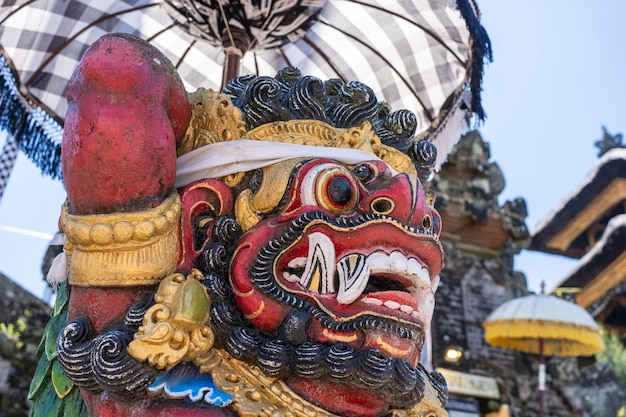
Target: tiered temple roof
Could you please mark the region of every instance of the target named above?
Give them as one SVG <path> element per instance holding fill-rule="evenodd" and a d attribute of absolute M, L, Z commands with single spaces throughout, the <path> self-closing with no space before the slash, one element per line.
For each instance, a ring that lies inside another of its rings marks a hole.
<path fill-rule="evenodd" d="M 584 179 L 532 232 L 532 240 L 530 249 L 569 257 L 580 260 L 574 269 L 562 279 L 556 291 L 565 291 L 574 293 L 576 302 L 590 311 L 599 322 L 603 323 L 606 328 L 619 335 L 622 339 L 626 339 L 626 146 L 621 144 L 622 135 L 612 136 L 605 130 L 603 138 L 595 144 L 600 148 L 600 157 L 596 166 Z"/>

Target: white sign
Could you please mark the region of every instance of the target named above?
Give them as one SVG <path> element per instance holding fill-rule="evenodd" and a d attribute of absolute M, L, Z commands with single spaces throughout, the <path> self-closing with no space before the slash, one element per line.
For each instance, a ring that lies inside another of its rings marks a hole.
<path fill-rule="evenodd" d="M 456 394 L 485 398 L 496 399 L 500 398 L 500 395 L 497 382 L 495 378 L 459 372 L 444 368 L 437 368 L 437 371 L 443 375 L 447 383 L 449 392 Z"/>

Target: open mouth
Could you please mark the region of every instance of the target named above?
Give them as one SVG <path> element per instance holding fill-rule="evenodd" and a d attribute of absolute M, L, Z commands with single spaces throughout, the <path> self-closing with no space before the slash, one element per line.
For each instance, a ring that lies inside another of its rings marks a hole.
<path fill-rule="evenodd" d="M 251 263 L 238 265 L 232 276 L 237 304 L 244 307 L 244 314 L 259 329 L 276 330 L 276 323 L 284 323 L 286 312 L 297 312 L 292 318 L 298 318 L 306 339 L 325 344 L 345 343 L 357 349 L 373 349 L 416 366 L 424 339 L 424 331 L 429 324 L 434 306 L 434 296 L 443 262 L 443 250 L 437 236 L 431 232 L 407 226 L 393 219 L 379 215 L 367 214 L 355 217 L 332 217 L 320 211 L 309 211 L 288 222 L 269 223 L 275 235 L 271 240 L 256 231 L 249 232 L 243 236 L 235 256 L 244 255 L 251 251 L 257 252 L 248 258 Z"/>
<path fill-rule="evenodd" d="M 416 257 L 408 257 L 398 250 L 387 253 L 383 251 L 377 251 L 367 255 L 360 253 L 350 253 L 337 260 L 335 248 L 329 237 L 319 232 L 308 234 L 308 257 L 297 257 L 292 259 L 283 270 L 283 277 L 286 281 L 298 283 L 303 287 L 318 293 L 335 293 L 337 302 L 344 305 L 351 304 L 363 295 L 387 292 L 405 292 L 410 294 L 432 289 L 428 265 L 423 265 Z M 390 300 L 385 302 L 375 297 L 364 296 L 363 301 L 375 305 L 383 305 L 392 309 L 399 309 L 406 313 L 415 313 L 413 306 L 399 304 Z"/>
<path fill-rule="evenodd" d="M 441 266 L 441 249 L 436 237 L 430 234 L 411 231 L 396 222 L 385 219 L 376 219 L 355 227 L 341 228 L 321 221 L 311 222 L 297 239 L 277 256 L 274 268 L 277 276 L 282 277 L 280 284 L 287 290 L 315 300 L 318 305 L 332 313 L 335 318 L 345 321 L 364 314 L 372 314 L 397 319 L 422 326 L 430 321 L 432 304 L 430 300 L 437 288 Z"/>

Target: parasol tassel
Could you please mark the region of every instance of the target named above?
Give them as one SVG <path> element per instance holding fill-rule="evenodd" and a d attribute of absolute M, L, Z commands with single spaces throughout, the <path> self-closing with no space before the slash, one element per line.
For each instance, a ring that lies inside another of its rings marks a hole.
<path fill-rule="evenodd" d="M 0 55 L 0 127 L 16 138 L 19 149 L 25 153 L 38 167 L 44 175 L 48 175 L 55 179 L 61 179 L 61 151 L 60 144 L 62 136 L 62 128 L 57 122 L 39 107 L 33 107 L 23 98 L 18 89 L 16 78 L 4 56 Z"/>
<path fill-rule="evenodd" d="M 493 61 L 493 56 L 491 42 L 485 29 L 480 23 L 480 13 L 476 4 L 473 0 L 456 0 L 456 6 L 466 23 L 466 25 L 472 39 L 471 44 L 471 53 L 470 57 L 471 61 L 470 74 L 470 87 L 472 92 L 471 105 L 471 110 L 477 117 L 479 121 L 484 121 L 486 115 L 481 102 L 482 81 L 485 59 L 488 63 Z"/>
<path fill-rule="evenodd" d="M 439 125 L 436 131 L 432 134 L 433 142 L 436 146 L 437 150 L 437 155 L 434 167 L 434 171 L 438 172 L 446 161 L 448 156 L 461 136 L 467 133 L 468 129 L 467 113 L 465 107 L 471 99 L 472 94 L 467 89 L 461 93 L 456 102 L 450 110 L 449 116 Z"/>

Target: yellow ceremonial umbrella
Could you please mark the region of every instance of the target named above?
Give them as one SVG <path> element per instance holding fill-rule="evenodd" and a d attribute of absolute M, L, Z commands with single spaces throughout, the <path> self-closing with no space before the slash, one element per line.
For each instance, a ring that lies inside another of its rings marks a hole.
<path fill-rule="evenodd" d="M 543 397 L 545 389 L 545 364 L 544 355 L 551 356 L 590 356 L 603 350 L 604 346 L 598 325 L 587 311 L 578 305 L 562 299 L 542 293 L 538 295 L 531 295 L 510 300 L 501 305 L 489 315 L 483 324 L 486 342 L 497 347 L 540 355 L 539 376 L 540 416 L 543 417 Z"/>

